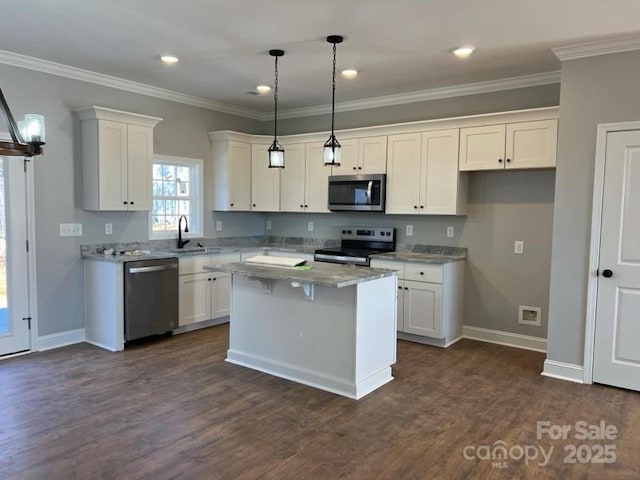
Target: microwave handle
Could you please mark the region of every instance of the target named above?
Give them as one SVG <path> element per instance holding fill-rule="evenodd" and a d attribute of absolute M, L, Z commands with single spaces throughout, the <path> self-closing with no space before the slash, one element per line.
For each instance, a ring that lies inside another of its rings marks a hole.
<path fill-rule="evenodd" d="M 371 179 L 368 183 L 367 194 L 367 204 L 370 205 L 372 201 L 372 190 L 373 182 Z"/>

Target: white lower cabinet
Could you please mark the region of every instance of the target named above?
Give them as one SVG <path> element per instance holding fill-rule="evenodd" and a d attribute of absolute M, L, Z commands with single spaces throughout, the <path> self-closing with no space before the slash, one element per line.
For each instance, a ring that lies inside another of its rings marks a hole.
<path fill-rule="evenodd" d="M 232 254 L 208 255 L 181 258 L 179 260 L 179 327 L 183 327 L 220 318 L 229 315 L 230 309 L 230 286 L 231 278 L 230 274 L 224 272 L 204 271 L 203 266 L 211 266 L 240 261 L 240 254 Z"/>
<path fill-rule="evenodd" d="M 457 261 L 441 264 L 427 264 L 371 259 L 371 267 L 390 269 L 398 272 L 397 311 L 398 338 L 443 347 L 447 347 L 462 337 L 463 293 L 464 283 L 464 261 Z"/>

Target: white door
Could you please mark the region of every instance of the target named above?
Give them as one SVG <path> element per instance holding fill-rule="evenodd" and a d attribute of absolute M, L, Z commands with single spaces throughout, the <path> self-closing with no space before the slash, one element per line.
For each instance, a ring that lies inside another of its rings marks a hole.
<path fill-rule="evenodd" d="M 403 313 L 404 317 L 404 332 L 436 338 L 442 338 L 442 315 L 441 311 L 442 295 L 442 285 L 415 281 L 404 280 L 404 309 Z"/>
<path fill-rule="evenodd" d="M 593 381 L 640 391 L 640 131 L 607 133 L 600 247 L 600 257 L 597 301 Z"/>
<path fill-rule="evenodd" d="M 18 157 L 0 157 L 0 324 L 0 355 L 5 355 L 30 350 L 29 283 L 28 279 L 27 232 L 28 219 L 27 218 L 26 174 L 24 160 Z"/>
<path fill-rule="evenodd" d="M 180 301 L 179 310 L 179 326 L 182 326 L 207 320 L 211 318 L 211 274 L 207 273 L 197 273 L 199 274 L 183 275 L 179 275 L 179 297 Z"/>

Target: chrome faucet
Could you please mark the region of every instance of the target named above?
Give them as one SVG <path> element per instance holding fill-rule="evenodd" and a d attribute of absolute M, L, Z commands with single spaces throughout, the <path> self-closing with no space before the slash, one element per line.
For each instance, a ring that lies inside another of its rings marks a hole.
<path fill-rule="evenodd" d="M 184 233 L 188 233 L 189 232 L 188 227 L 188 223 L 187 219 L 185 215 L 181 215 L 179 218 L 178 227 L 178 233 L 177 248 L 182 249 L 191 240 L 183 240 L 182 237 L 182 231 L 181 224 L 182 226 L 182 221 L 184 218 L 185 226 Z"/>

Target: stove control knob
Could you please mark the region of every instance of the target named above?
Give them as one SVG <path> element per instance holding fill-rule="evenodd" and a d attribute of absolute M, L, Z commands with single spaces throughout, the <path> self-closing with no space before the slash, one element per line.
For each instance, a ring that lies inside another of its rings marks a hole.
<path fill-rule="evenodd" d="M 346 234 L 346 230 L 342 230 L 342 234 Z"/>
<path fill-rule="evenodd" d="M 350 234 L 353 232 L 350 230 L 348 230 L 347 233 Z"/>

